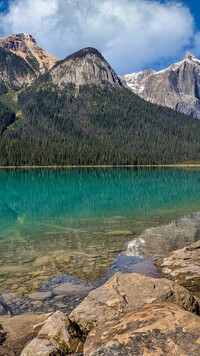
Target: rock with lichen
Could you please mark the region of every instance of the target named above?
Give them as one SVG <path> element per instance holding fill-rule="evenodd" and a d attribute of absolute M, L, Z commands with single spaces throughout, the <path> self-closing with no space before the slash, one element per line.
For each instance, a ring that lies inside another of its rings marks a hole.
<path fill-rule="evenodd" d="M 197 241 L 186 247 L 182 249 L 175 251 L 168 256 L 162 259 L 158 259 L 155 263 L 160 273 L 164 276 L 170 279 L 196 293 L 200 293 L 200 241 Z"/>

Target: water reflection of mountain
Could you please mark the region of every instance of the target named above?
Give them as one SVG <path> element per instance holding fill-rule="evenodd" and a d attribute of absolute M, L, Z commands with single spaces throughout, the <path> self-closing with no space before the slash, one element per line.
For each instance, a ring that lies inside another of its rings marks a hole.
<path fill-rule="evenodd" d="M 139 214 L 150 214 L 153 210 L 177 208 L 190 207 L 188 211 L 192 211 L 191 205 L 196 205 L 196 209 L 198 209 L 200 198 L 200 170 L 162 169 L 115 169 L 52 169 L 46 170 L 42 169 L 34 170 L 2 170 L 0 173 L 0 199 L 4 201 L 10 209 L 14 210 L 19 217 L 23 216 L 28 219 L 45 219 L 76 215 L 89 217 L 93 216 Z"/>
<path fill-rule="evenodd" d="M 128 244 L 126 252 L 127 255 L 139 256 L 147 258 L 151 258 L 157 255 L 164 255 L 173 250 L 179 249 L 200 239 L 200 212 L 197 212 L 186 215 L 182 218 L 174 220 L 170 224 L 151 228 L 145 230 L 141 235 L 130 242 Z"/>
<path fill-rule="evenodd" d="M 0 199 L 0 224 L 1 228 L 4 227 L 10 226 L 14 224 L 17 220 L 17 215 L 15 211 L 10 207 L 9 206 L 5 201 Z"/>

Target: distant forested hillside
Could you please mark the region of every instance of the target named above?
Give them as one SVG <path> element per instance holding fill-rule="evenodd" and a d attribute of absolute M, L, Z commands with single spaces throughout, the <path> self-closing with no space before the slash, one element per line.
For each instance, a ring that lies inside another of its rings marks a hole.
<path fill-rule="evenodd" d="M 51 77 L 47 74 L 34 83 L 31 87 L 19 94 L 18 103 L 18 111 L 20 111 L 20 119 L 15 120 L 15 113 L 9 116 L 1 110 L 0 143 L 0 165 L 94 165 L 111 164 L 116 165 L 139 164 L 158 164 L 200 162 L 200 120 L 193 119 L 170 109 L 151 104 L 138 97 L 125 88 L 107 83 L 101 86 L 89 85 L 80 87 L 78 91 L 71 83 L 62 89 L 52 84 Z"/>

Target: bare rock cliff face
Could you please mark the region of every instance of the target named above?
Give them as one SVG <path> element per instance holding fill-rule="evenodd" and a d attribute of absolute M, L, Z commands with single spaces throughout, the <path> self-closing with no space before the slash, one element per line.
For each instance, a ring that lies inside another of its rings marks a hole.
<path fill-rule="evenodd" d="M 174 64 L 168 68 L 159 72 L 152 70 L 125 75 L 122 77 L 128 87 L 136 94 L 137 94 L 146 100 L 163 106 L 166 106 L 196 118 L 200 118 L 200 61 L 188 52 L 187 53 L 183 61 Z"/>
<path fill-rule="evenodd" d="M 101 85 L 106 82 L 113 84 L 122 85 L 120 80 L 114 71 L 102 56 L 96 49 L 92 48 L 85 48 L 71 55 L 64 60 L 55 65 L 53 69 L 49 72 L 52 78 L 54 84 L 63 87 L 70 83 L 75 84 L 77 88 L 82 85 L 93 84 Z"/>
<path fill-rule="evenodd" d="M 25 60 L 31 67 L 36 73 L 44 73 L 48 70 L 51 69 L 58 60 L 58 59 L 53 56 L 38 46 L 36 42 L 33 37 L 29 34 L 25 33 L 18 34 L 14 34 L 4 38 L 0 38 L 0 46 L 19 56 Z"/>
<path fill-rule="evenodd" d="M 37 76 L 33 69 L 28 64 L 24 59 L 5 49 L 0 46 L 0 94 L 4 94 L 10 89 L 15 90 L 19 90 L 31 84 L 37 77 Z"/>

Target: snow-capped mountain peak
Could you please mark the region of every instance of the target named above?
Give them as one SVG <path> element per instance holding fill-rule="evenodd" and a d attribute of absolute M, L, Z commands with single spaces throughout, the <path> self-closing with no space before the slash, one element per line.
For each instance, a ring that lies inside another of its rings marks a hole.
<path fill-rule="evenodd" d="M 146 70 L 122 76 L 122 80 L 125 81 L 127 87 L 128 87 L 136 94 L 148 101 L 161 105 L 166 106 L 197 118 L 200 118 L 200 60 L 193 56 L 190 52 L 186 52 L 185 58 L 181 61 L 173 64 L 167 68 L 160 71 L 150 70 Z"/>

